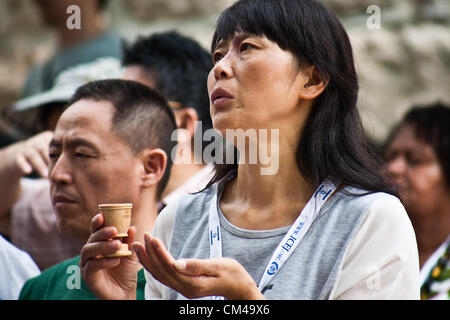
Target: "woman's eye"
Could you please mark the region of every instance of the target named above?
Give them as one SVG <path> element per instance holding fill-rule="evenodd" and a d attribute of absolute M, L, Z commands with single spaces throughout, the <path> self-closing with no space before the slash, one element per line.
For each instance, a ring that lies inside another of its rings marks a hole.
<path fill-rule="evenodd" d="M 215 53 L 214 51 L 213 58 L 213 62 L 214 64 L 221 60 L 224 56 L 221 52 L 217 51 Z"/>
<path fill-rule="evenodd" d="M 242 43 L 239 49 L 240 49 L 240 52 L 242 52 L 250 49 L 254 47 L 254 46 L 248 43 Z"/>

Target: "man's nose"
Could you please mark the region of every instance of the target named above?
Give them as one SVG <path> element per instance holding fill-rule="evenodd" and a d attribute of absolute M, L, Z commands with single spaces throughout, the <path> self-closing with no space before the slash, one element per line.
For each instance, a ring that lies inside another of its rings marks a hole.
<path fill-rule="evenodd" d="M 50 164 L 49 171 L 49 177 L 51 182 L 55 184 L 69 184 L 73 181 L 71 172 L 70 172 L 68 163 L 63 155 L 62 154 L 54 164 Z"/>

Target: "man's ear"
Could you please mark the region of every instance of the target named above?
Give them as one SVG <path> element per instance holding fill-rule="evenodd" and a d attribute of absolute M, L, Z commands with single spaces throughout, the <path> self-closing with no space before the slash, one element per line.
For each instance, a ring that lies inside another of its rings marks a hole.
<path fill-rule="evenodd" d="M 184 109 L 174 110 L 174 112 L 176 123 L 178 128 L 188 130 L 186 131 L 190 134 L 190 138 L 192 139 L 196 130 L 197 126 L 196 125 L 196 121 L 198 121 L 198 115 L 195 109 L 191 108 L 182 108 Z"/>
<path fill-rule="evenodd" d="M 147 149 L 143 151 L 142 156 L 143 169 L 142 182 L 143 187 L 150 187 L 155 186 L 155 188 L 162 178 L 166 169 L 168 160 L 167 155 L 162 149 L 157 148 L 153 149 Z"/>
<path fill-rule="evenodd" d="M 300 98 L 306 100 L 310 100 L 314 99 L 320 95 L 325 89 L 328 84 L 328 79 L 323 79 L 317 70 L 315 66 L 309 66 L 305 68 L 301 71 L 304 78 L 304 84 L 301 90 Z"/>

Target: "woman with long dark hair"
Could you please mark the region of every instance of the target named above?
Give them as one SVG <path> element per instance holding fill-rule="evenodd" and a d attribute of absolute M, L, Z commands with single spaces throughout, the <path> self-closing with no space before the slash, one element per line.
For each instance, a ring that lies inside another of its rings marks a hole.
<path fill-rule="evenodd" d="M 365 139 L 357 107 L 358 85 L 351 45 L 346 33 L 336 16 L 314 0 L 240 0 L 223 12 L 218 21 L 211 48 L 214 65 L 208 79 L 212 121 L 215 129 L 239 150 L 233 160 L 216 164 L 215 175 L 206 189 L 199 193 L 186 196 L 177 203 L 168 206 L 159 216 L 152 235 L 146 234 L 145 245 L 133 242 L 133 248 L 141 264 L 147 271 L 146 297 L 170 299 L 206 297 L 216 299 L 361 299 L 374 298 L 415 299 L 419 297 L 417 248 L 413 229 L 404 209 L 384 177 L 381 163 Z M 102 262 L 93 259 L 109 250 L 102 244 L 113 235 L 102 232 L 102 218 L 98 215 L 93 222 L 93 235 L 83 251 L 81 264 L 85 281 L 94 285 L 99 296 L 112 285 L 99 281 L 114 278 L 114 292 L 122 298 L 133 294 L 133 281 L 123 275 L 136 266 L 136 256 Z M 267 158 L 260 155 L 267 155 L 277 164 L 267 173 Z M 259 151 L 257 161 L 249 160 L 255 149 Z"/>

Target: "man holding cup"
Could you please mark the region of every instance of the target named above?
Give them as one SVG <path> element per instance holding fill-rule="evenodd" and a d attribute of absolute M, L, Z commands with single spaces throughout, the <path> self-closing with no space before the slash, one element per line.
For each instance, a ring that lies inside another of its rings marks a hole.
<path fill-rule="evenodd" d="M 169 138 L 176 127 L 175 119 L 165 99 L 153 90 L 139 83 L 123 80 L 103 80 L 90 83 L 79 88 L 71 99 L 69 106 L 59 119 L 49 150 L 50 162 L 49 173 L 52 201 L 57 217 L 57 223 L 60 230 L 65 233 L 83 239 L 88 238 L 92 217 L 100 224 L 104 223 L 104 216 L 98 213 L 98 204 L 125 203 L 132 203 L 131 225 L 137 226 L 130 229 L 127 242 L 142 239 L 144 231 L 152 230 L 157 214 L 157 204 L 170 175 L 171 160 L 169 156 L 176 143 Z M 79 256 L 50 268 L 40 276 L 27 282 L 21 292 L 20 299 L 94 299 L 93 293 L 81 282 L 79 290 L 68 290 L 68 268 L 73 265 L 78 266 Z M 145 281 L 142 270 L 135 270 L 138 283 L 137 296 L 142 298 Z M 108 251 L 112 254 L 121 248 L 121 240 L 113 240 L 108 243 Z M 117 228 L 107 227 L 104 231 L 111 233 L 111 240 L 117 236 Z M 120 259 L 107 259 L 112 268 Z"/>

